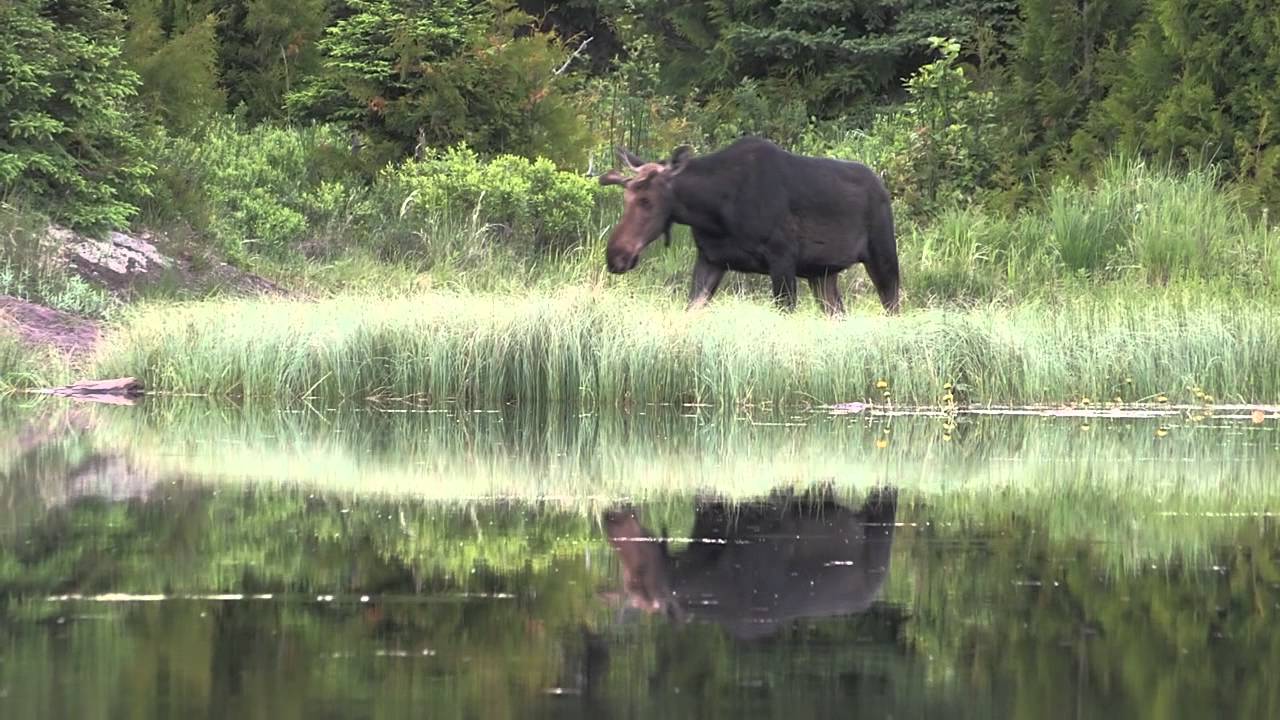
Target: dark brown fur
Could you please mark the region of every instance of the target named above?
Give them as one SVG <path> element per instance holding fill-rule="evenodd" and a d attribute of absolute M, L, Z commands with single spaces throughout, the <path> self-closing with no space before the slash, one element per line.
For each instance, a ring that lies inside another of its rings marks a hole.
<path fill-rule="evenodd" d="M 613 170 L 600 177 L 601 184 L 624 186 L 624 211 L 608 242 L 606 261 L 610 272 L 623 273 L 635 268 L 642 250 L 675 223 L 689 225 L 698 251 L 689 302 L 691 308 L 710 302 L 727 270 L 770 275 L 777 304 L 790 310 L 795 307 L 797 278 L 807 279 L 822 308 L 831 315 L 844 312 L 836 275 L 854 264 L 863 263 L 887 312 L 898 312 L 900 277 L 890 197 L 879 177 L 866 166 L 855 162 L 795 155 L 762 138 L 744 138 L 717 152 L 695 158 L 687 147 L 678 148 L 666 163 L 643 162 L 622 148 L 619 152 L 634 174 L 629 178 Z"/>

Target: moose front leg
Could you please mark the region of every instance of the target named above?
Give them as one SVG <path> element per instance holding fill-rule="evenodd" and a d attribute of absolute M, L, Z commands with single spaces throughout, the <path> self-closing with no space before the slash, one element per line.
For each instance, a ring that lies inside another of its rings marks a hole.
<path fill-rule="evenodd" d="M 726 271 L 724 267 L 712 264 L 699 252 L 694 266 L 692 284 L 687 309 L 691 310 L 704 306 L 711 301 L 717 290 Z"/>

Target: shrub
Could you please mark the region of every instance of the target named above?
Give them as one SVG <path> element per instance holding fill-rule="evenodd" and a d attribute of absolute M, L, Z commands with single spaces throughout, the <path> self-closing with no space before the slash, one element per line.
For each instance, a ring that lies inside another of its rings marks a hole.
<path fill-rule="evenodd" d="M 46 206 L 57 220 L 83 230 L 125 226 L 138 209 L 132 200 L 146 193 L 144 181 L 152 169 L 142 158 L 142 149 L 129 110 L 140 80 L 121 60 L 122 15 L 109 0 L 71 0 L 57 3 L 44 0 L 12 0 L 0 6 L 0 144 L 0 194 L 21 194 Z"/>
<path fill-rule="evenodd" d="M 995 98 L 992 92 L 976 90 L 959 65 L 960 46 L 956 41 L 934 37 L 929 41 L 942 57 L 922 67 L 907 80 L 909 99 L 904 105 L 877 118 L 868 133 L 847 133 L 824 147 L 825 154 L 861 161 L 881 172 L 897 204 L 907 214 L 920 214 L 933 209 L 968 202 L 992 184 L 1002 143 L 999 125 L 995 121 Z"/>
<path fill-rule="evenodd" d="M 559 170 L 547 159 L 530 160 L 512 155 L 501 155 L 484 161 L 472 150 L 464 146 L 456 146 L 441 152 L 431 153 L 419 161 L 411 161 L 388 168 L 380 179 L 387 202 L 397 203 L 399 215 L 420 219 L 443 216 L 455 219 L 475 217 L 499 231 L 498 235 L 519 247 L 540 250 L 563 250 L 578 244 L 589 226 L 599 198 L 603 197 L 596 182 L 588 178 Z"/>
<path fill-rule="evenodd" d="M 226 117 L 206 125 L 203 133 L 193 137 L 166 138 L 156 160 L 160 169 L 156 204 L 149 208 L 152 221 L 186 221 L 209 234 L 222 251 L 233 257 L 243 257 L 251 251 L 279 255 L 294 247 L 311 229 L 338 220 L 350 225 L 351 215 L 362 215 L 371 209 L 362 203 L 363 193 L 342 132 L 333 126 L 289 127 L 262 125 L 248 128 Z"/>

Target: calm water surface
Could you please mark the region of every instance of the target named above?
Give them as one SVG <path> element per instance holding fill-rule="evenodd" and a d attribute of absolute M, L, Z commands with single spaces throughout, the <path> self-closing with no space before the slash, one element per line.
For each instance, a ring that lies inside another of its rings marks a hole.
<path fill-rule="evenodd" d="M 1101 420 L 732 416 L 659 409 L 600 417 L 157 404 L 106 408 L 9 400 L 0 405 L 0 718 L 1009 717 L 1280 717 L 1280 439 L 1274 419 Z"/>

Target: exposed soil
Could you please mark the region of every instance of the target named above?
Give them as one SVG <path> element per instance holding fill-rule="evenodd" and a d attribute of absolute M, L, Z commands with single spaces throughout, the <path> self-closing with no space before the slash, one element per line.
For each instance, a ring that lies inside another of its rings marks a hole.
<path fill-rule="evenodd" d="M 126 302 L 148 287 L 162 287 L 166 293 L 200 295 L 220 292 L 241 295 L 290 295 L 288 290 L 266 279 L 223 262 L 189 252 L 161 237 L 145 232 L 136 235 L 112 232 L 103 238 L 92 238 L 52 225 L 47 232 L 50 251 L 58 254 L 68 270 Z M 22 342 L 31 346 L 56 350 L 73 361 L 89 356 L 102 335 L 103 322 L 0 294 L 0 332 L 13 331 Z M 169 248 L 172 255 L 167 255 L 159 248 Z"/>
<path fill-rule="evenodd" d="M 101 324 L 97 321 L 7 296 L 0 296 L 0 326 L 12 327 L 21 341 L 31 346 L 52 348 L 68 356 L 84 356 L 93 349 L 101 335 Z"/>

